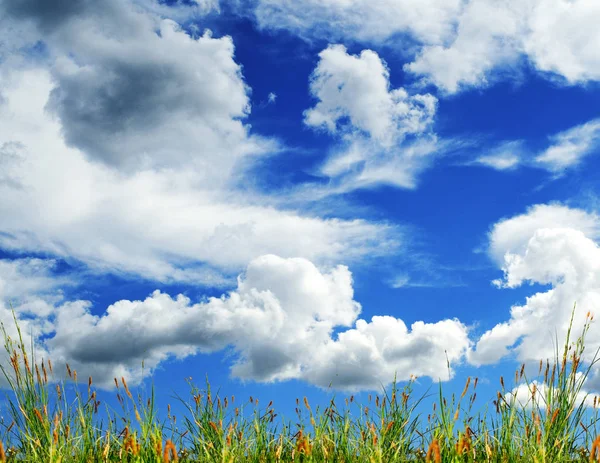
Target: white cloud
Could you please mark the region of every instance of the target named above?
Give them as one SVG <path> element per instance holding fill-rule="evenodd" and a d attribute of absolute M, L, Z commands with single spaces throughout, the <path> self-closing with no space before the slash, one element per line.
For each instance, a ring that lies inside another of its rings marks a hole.
<path fill-rule="evenodd" d="M 30 348 L 33 343 L 35 356 L 38 361 L 49 358 L 49 353 L 43 344 L 38 340 L 43 336 L 50 336 L 53 332 L 53 325 L 50 319 L 55 313 L 57 308 L 63 301 L 63 287 L 75 285 L 71 277 L 56 275 L 54 271 L 56 264 L 54 260 L 31 258 L 13 259 L 0 259 L 0 321 L 12 341 L 18 342 L 19 334 L 14 323 L 13 313 L 18 322 L 24 344 L 31 354 Z M 8 356 L 3 347 L 0 351 L 0 362 L 4 365 L 8 365 Z M 6 379 L 0 374 L 0 386 L 6 386 Z"/>
<path fill-rule="evenodd" d="M 563 77 L 568 83 L 577 83 L 600 79 L 600 57 L 596 51 L 600 45 L 600 31 L 597 25 L 600 18 L 600 4 L 594 0 L 537 0 L 528 19 L 529 32 L 524 42 L 524 49 L 538 70 L 556 74 Z"/>
<path fill-rule="evenodd" d="M 520 160 L 518 156 L 506 153 L 492 155 L 479 157 L 477 160 L 478 163 L 485 165 L 492 168 L 496 170 L 508 170 L 516 168 L 519 164 Z"/>
<path fill-rule="evenodd" d="M 27 45 L 43 39 L 47 52 L 42 59 L 20 59 L 15 52 L 23 43 L 20 38 L 1 51 L 11 56 L 10 64 L 0 68 L 0 217 L 0 246 L 19 252 L 38 252 L 85 262 L 93 271 L 126 272 L 154 280 L 225 286 L 228 275 L 248 266 L 236 289 L 221 298 L 195 304 L 180 294 L 176 299 L 157 291 L 144 301 L 117 301 L 102 315 L 93 315 L 90 301 L 64 301 L 50 261 L 13 262 L 0 267 L 1 296 L 8 299 L 19 291 L 17 310 L 26 329 L 41 343 L 40 350 L 58 365 L 67 360 L 83 376 L 91 374 L 106 385 L 114 375 L 140 380 L 142 357 L 154 368 L 167 358 L 232 347 L 241 356 L 231 369 L 234 376 L 265 381 L 300 378 L 326 388 L 331 381 L 339 388 L 379 387 L 379 381 L 389 382 L 397 368 L 401 378 L 413 374 L 447 378 L 445 349 L 451 362 L 460 362 L 468 346 L 467 329 L 457 319 L 431 324 L 416 322 L 410 328 L 393 317 L 374 317 L 370 323 L 357 319 L 361 307 L 355 302 L 349 269 L 332 264 L 385 254 L 398 248 L 397 228 L 361 220 L 323 219 L 299 212 L 260 205 L 260 197 L 250 191 L 238 191 L 232 186 L 253 158 L 278 148 L 275 143 L 252 134 L 243 121 L 250 109 L 247 89 L 229 37 L 188 36 L 172 21 L 161 16 L 168 10 L 140 2 L 105 1 L 57 2 L 3 0 L 0 13 L 26 32 Z M 370 57 L 385 107 L 374 119 L 389 117 L 390 143 L 426 129 L 435 110 L 435 99 L 429 95 L 411 97 L 402 89 L 390 90 L 386 66 L 375 55 Z M 399 167 L 424 153 L 418 152 L 393 159 L 390 151 L 361 174 L 367 181 L 391 175 L 381 160 Z M 369 134 L 355 140 L 386 148 L 374 124 L 357 127 Z M 353 373 L 368 357 L 374 370 L 364 377 Z M 337 339 L 331 338 L 334 327 L 349 328 Z M 27 285 L 20 280 L 35 273 Z"/>
<path fill-rule="evenodd" d="M 414 74 L 424 76 L 426 80 L 431 82 L 446 92 L 453 93 L 464 87 L 487 85 L 489 72 L 497 66 L 513 64 L 518 55 L 520 45 L 517 39 L 522 35 L 526 25 L 526 16 L 528 1 L 503 0 L 499 2 L 490 0 L 474 0 L 467 3 L 457 20 L 458 24 L 456 34 L 450 45 L 443 43 L 428 45 L 421 50 L 413 63 L 407 65 L 406 69 Z"/>
<path fill-rule="evenodd" d="M 552 145 L 535 158 L 535 162 L 551 172 L 559 173 L 568 168 L 578 165 L 584 157 L 591 154 L 599 148 L 600 140 L 600 120 L 596 119 L 557 134 L 551 138 Z"/>
<path fill-rule="evenodd" d="M 554 358 L 554 336 L 558 336 L 558 346 L 564 345 L 573 305 L 577 303 L 573 333 L 578 336 L 588 311 L 595 312 L 600 304 L 600 249 L 596 241 L 599 235 L 600 223 L 598 216 L 579 210 L 556 205 L 540 205 L 530 209 L 528 213 L 497 223 L 490 234 L 490 255 L 502 265 L 504 279 L 497 284 L 507 288 L 516 288 L 528 282 L 552 286 L 546 291 L 540 291 L 526 298 L 525 304 L 512 306 L 510 319 L 497 325 L 482 335 L 469 357 L 473 364 L 484 364 L 493 363 L 512 352 L 520 362 L 534 362 L 540 359 Z M 600 332 L 592 327 L 588 334 L 586 345 L 591 353 L 600 345 Z"/>
<path fill-rule="evenodd" d="M 500 171 L 515 169 L 522 163 L 521 154 L 522 148 L 520 142 L 508 142 L 495 149 L 489 154 L 478 157 L 474 162 Z"/>
<path fill-rule="evenodd" d="M 549 228 L 571 228 L 580 231 L 592 239 L 596 240 L 600 239 L 600 217 L 596 214 L 558 204 L 541 204 L 530 207 L 526 213 L 514 217 L 501 220 L 494 225 L 489 235 L 489 251 L 491 256 L 499 265 L 503 265 L 506 253 L 524 255 L 529 241 L 538 229 Z"/>
<path fill-rule="evenodd" d="M 400 320 L 393 317 L 374 317 L 370 323 L 357 318 L 362 308 L 354 301 L 351 273 L 342 265 L 323 273 L 306 259 L 288 259 L 267 255 L 253 260 L 238 281 L 237 289 L 224 296 L 195 304 L 181 294 L 174 298 L 157 291 L 143 301 L 119 301 L 109 307 L 103 316 L 94 316 L 89 313 L 89 304 L 78 302 L 62 306 L 57 314 L 54 336 L 46 343 L 55 358 L 68 361 L 80 371 L 94 371 L 99 380 L 110 382 L 112 375 L 123 374 L 135 381 L 141 379 L 141 362 L 144 358 L 146 367 L 153 368 L 170 356 L 184 357 L 201 352 L 215 352 L 231 346 L 238 356 L 231 368 L 232 375 L 239 378 L 266 381 L 301 379 L 326 389 L 331 382 L 334 388 L 351 390 L 380 388 L 380 383 L 389 384 L 397 371 L 399 380 L 408 379 L 411 374 L 431 376 L 435 379 L 448 379 L 445 350 L 452 364 L 461 361 L 469 344 L 467 328 L 456 320 L 446 320 L 431 324 L 416 321 L 410 329 Z M 331 334 L 335 327 L 349 328 L 334 339 Z"/>
<path fill-rule="evenodd" d="M 576 84 L 599 80 L 600 76 L 600 59 L 596 51 L 600 45 L 600 32 L 597 26 L 600 15 L 600 7 L 596 0 L 480 0 L 448 1 L 382 0 L 371 2 L 364 0 L 297 0 L 260 0 L 254 13 L 260 27 L 290 30 L 303 37 L 326 37 L 330 40 L 356 40 L 364 43 L 393 44 L 415 59 L 405 68 L 410 72 L 436 85 L 445 92 L 453 93 L 465 88 L 485 86 L 512 73 L 526 62 L 541 73 L 562 79 L 565 83 Z"/>
<path fill-rule="evenodd" d="M 525 147 L 523 141 L 511 141 L 505 142 L 492 149 L 490 153 L 480 156 L 468 164 L 480 164 L 498 170 L 510 170 L 520 167 L 528 167 L 546 170 L 558 178 L 568 170 L 575 168 L 581 164 L 586 157 L 594 155 L 600 146 L 600 119 L 594 119 L 549 136 L 546 149 L 533 153 Z"/>
<path fill-rule="evenodd" d="M 321 173 L 334 178 L 341 178 L 342 188 L 359 188 L 380 183 L 385 183 L 408 188 L 414 187 L 416 174 L 426 166 L 426 159 L 437 147 L 432 128 L 438 100 L 430 94 L 410 95 L 404 88 L 390 89 L 389 70 L 378 54 L 370 50 L 365 50 L 358 56 L 348 54 L 342 45 L 332 45 L 319 54 L 320 60 L 311 77 L 311 93 L 318 101 L 316 105 L 305 112 L 305 124 L 317 128 L 323 127 L 340 139 L 341 149 L 330 156 L 321 169 Z M 414 140 L 406 141 L 409 136 Z"/>
<path fill-rule="evenodd" d="M 461 8 L 461 0 L 380 0 L 376 2 L 365 0 L 260 0 L 254 13 L 260 27 L 290 30 L 300 35 L 315 35 L 328 38 L 349 38 L 359 40 L 384 41 L 395 34 L 411 34 L 425 43 L 443 41 L 451 34 L 454 20 Z"/>
<path fill-rule="evenodd" d="M 554 397 L 549 397 L 550 390 L 547 385 L 535 380 L 528 384 L 524 383 L 520 384 L 505 394 L 505 399 L 509 404 L 514 399 L 522 408 L 534 408 L 544 410 L 547 408 L 548 399 L 558 402 L 557 398 L 558 389 L 554 390 L 555 394 Z M 595 396 L 582 388 L 574 397 L 574 403 L 576 408 L 583 403 L 589 407 L 593 406 Z M 585 384 L 582 373 L 576 374 L 576 384 L 579 386 Z"/>
<path fill-rule="evenodd" d="M 196 164 L 198 172 L 205 172 L 203 181 L 227 179 L 237 161 L 251 154 L 256 155 L 274 148 L 259 137 L 251 136 L 242 121 L 250 111 L 248 92 L 240 67 L 234 60 L 234 46 L 230 37 L 213 38 L 208 31 L 198 38 L 191 38 L 173 21 L 148 12 L 129 1 L 59 3 L 49 8 L 42 7 L 37 0 L 18 2 L 11 0 L 4 3 L 4 9 L 16 24 L 31 22 L 37 26 L 37 37 L 32 31 L 32 39 L 43 41 L 48 50 L 54 84 L 47 108 L 59 117 L 67 144 L 82 150 L 89 158 L 130 171 L 156 167 L 161 168 Z"/>
<path fill-rule="evenodd" d="M 52 304 L 62 301 L 62 288 L 75 284 L 69 277 L 53 275 L 53 270 L 56 265 L 56 261 L 51 259 L 27 258 L 10 260 L 4 259 L 0 260 L 0 300 L 3 310 L 13 308 L 17 314 L 27 314 L 42 317 L 48 316 L 53 311 Z M 3 316 L 2 321 L 6 324 L 8 320 Z"/>
<path fill-rule="evenodd" d="M 315 127 L 325 126 L 331 133 L 359 130 L 386 147 L 393 145 L 409 134 L 418 134 L 431 128 L 436 109 L 437 99 L 430 94 L 409 96 L 404 88 L 390 89 L 389 70 L 378 54 L 370 50 L 363 50 L 359 56 L 349 55 L 346 48 L 340 45 L 332 45 L 319 54 L 320 60 L 311 77 L 311 94 L 319 100 L 315 107 L 305 112 L 305 124 Z M 346 118 L 350 119 L 346 125 L 342 121 Z"/>
<path fill-rule="evenodd" d="M 398 245 L 393 227 L 356 220 L 319 219 L 293 210 L 281 210 L 256 204 L 261 200 L 248 192 L 242 194 L 230 189 L 226 181 L 232 174 L 205 170 L 194 159 L 178 168 L 121 173 L 104 164 L 93 162 L 79 149 L 67 146 L 62 135 L 64 128 L 62 120 L 52 117 L 44 107 L 55 86 L 50 73 L 42 68 L 19 68 L 4 70 L 0 80 L 5 101 L 0 105 L 0 171 L 6 179 L 0 186 L 0 213 L 3 219 L 0 225 L 0 246 L 21 251 L 40 251 L 80 260 L 101 271 L 128 272 L 163 281 L 171 280 L 220 285 L 224 284 L 222 273 L 237 272 L 256 256 L 272 252 L 286 257 L 303 256 L 320 263 L 338 261 L 349 262 L 356 258 L 389 252 Z M 220 164 L 220 153 L 205 145 L 201 152 L 202 162 Z M 169 133 L 162 141 L 160 129 L 154 135 L 158 149 L 170 143 Z M 182 136 L 189 136 L 192 144 L 199 133 L 187 126 Z M 215 52 L 224 52 L 217 44 Z M 218 170 L 227 171 L 221 164 Z"/>
<path fill-rule="evenodd" d="M 504 0 L 500 2 L 489 0 L 471 0 L 457 18 L 458 25 L 456 35 L 450 42 L 426 45 L 418 55 L 415 61 L 407 66 L 407 70 L 422 76 L 445 91 L 453 93 L 465 87 L 486 85 L 490 79 L 495 80 L 506 70 L 519 65 L 522 58 L 528 59 L 538 71 L 558 76 L 570 85 L 600 79 L 600 60 L 594 51 L 600 43 L 600 33 L 596 26 L 600 13 L 600 8 L 595 0 Z"/>

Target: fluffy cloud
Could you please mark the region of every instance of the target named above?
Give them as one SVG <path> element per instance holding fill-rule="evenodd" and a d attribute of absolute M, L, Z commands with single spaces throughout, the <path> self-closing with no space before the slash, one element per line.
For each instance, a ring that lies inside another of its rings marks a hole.
<path fill-rule="evenodd" d="M 539 70 L 556 74 L 563 77 L 570 83 L 584 82 L 590 80 L 598 80 L 600 76 L 600 58 L 595 51 L 600 45 L 600 32 L 597 26 L 597 22 L 600 17 L 600 5 L 595 0 L 537 0 L 531 9 L 531 13 L 528 19 L 529 32 L 524 41 L 524 50 Z"/>
<path fill-rule="evenodd" d="M 74 281 L 70 277 L 56 275 L 54 271 L 56 264 L 55 260 L 47 260 L 34 258 L 13 259 L 0 259 L 0 320 L 8 336 L 14 341 L 18 341 L 19 334 L 14 323 L 13 315 L 18 320 L 24 345 L 28 348 L 33 345 L 36 359 L 49 358 L 49 354 L 43 343 L 38 342 L 41 337 L 51 335 L 53 331 L 53 325 L 50 319 L 55 313 L 57 308 L 63 301 L 63 288 L 74 285 Z M 7 354 L 3 348 L 0 351 L 0 361 L 4 365 L 8 364 Z M 0 386 L 6 386 L 5 377 L 0 374 Z"/>
<path fill-rule="evenodd" d="M 342 45 L 332 45 L 319 54 L 320 60 L 311 77 L 311 93 L 318 101 L 316 105 L 305 112 L 305 124 L 317 128 L 321 127 L 338 136 L 342 144 L 341 150 L 333 154 L 321 168 L 321 172 L 330 177 L 344 177 L 342 181 L 347 187 L 360 187 L 380 183 L 386 183 L 409 188 L 414 187 L 416 173 L 422 168 L 428 155 L 434 150 L 435 142 L 432 127 L 438 100 L 430 94 L 410 95 L 404 88 L 390 89 L 389 70 L 378 54 L 370 50 L 365 50 L 358 56 L 348 54 Z"/>
<path fill-rule="evenodd" d="M 319 100 L 315 107 L 305 112 L 305 124 L 315 127 L 324 126 L 331 132 L 358 130 L 365 133 L 386 147 L 400 141 L 408 134 L 420 133 L 429 129 L 432 124 L 437 102 L 436 98 L 429 94 L 411 96 L 402 88 L 390 90 L 389 71 L 386 65 L 374 51 L 364 49 L 359 56 L 349 55 L 342 45 L 332 45 L 319 54 L 320 60 L 311 77 L 311 94 Z M 350 120 L 347 125 L 340 122 L 346 118 Z"/>
<path fill-rule="evenodd" d="M 60 118 L 65 139 L 71 146 L 81 149 L 89 158 L 130 171 L 156 167 L 160 168 L 177 166 L 184 162 L 197 165 L 197 170 L 204 173 L 202 182 L 213 178 L 226 179 L 236 162 L 249 154 L 258 154 L 273 148 L 257 137 L 251 137 L 242 121 L 249 111 L 248 89 L 243 79 L 240 66 L 235 62 L 233 41 L 229 37 L 213 38 L 208 32 L 197 38 L 190 37 L 173 21 L 145 11 L 142 6 L 127 2 L 111 0 L 102 3 L 85 1 L 68 2 L 58 1 L 46 2 L 5 0 L 1 6 L 13 23 L 38 26 L 31 34 L 31 41 L 43 40 L 53 64 L 51 69 L 54 85 L 47 107 Z"/>
<path fill-rule="evenodd" d="M 0 106 L 0 212 L 3 218 L 0 228 L 0 246 L 23 252 L 43 252 L 82 261 L 99 270 L 132 273 L 163 281 L 170 280 L 219 285 L 224 285 L 223 274 L 237 273 L 253 258 L 266 253 L 306 257 L 318 263 L 337 261 L 348 262 L 366 255 L 376 255 L 395 249 L 398 243 L 393 227 L 356 220 L 321 219 L 292 210 L 281 210 L 260 204 L 260 198 L 249 192 L 239 192 L 229 187 L 227 180 L 239 172 L 239 168 L 231 173 L 234 165 L 204 144 L 197 158 L 187 152 L 190 161 L 169 169 L 139 169 L 133 172 L 117 170 L 112 166 L 96 162 L 82 149 L 65 144 L 65 119 L 53 117 L 47 108 L 58 85 L 51 72 L 43 68 L 3 68 L 0 80 L 3 96 Z M 170 149 L 170 131 L 154 128 L 155 150 Z M 201 131 L 180 125 L 182 143 L 192 143 Z M 230 49 L 221 49 L 221 41 L 215 41 L 215 54 L 223 52 L 231 58 Z M 122 145 L 124 155 L 135 151 L 128 142 Z M 194 48 L 191 39 L 186 36 L 183 40 Z M 203 169 L 204 163 L 213 167 Z M 291 230 L 295 239 L 289 239 Z"/>
<path fill-rule="evenodd" d="M 490 254 L 503 265 L 504 279 L 496 284 L 508 288 L 518 287 L 527 282 L 551 286 L 547 291 L 541 291 L 526 298 L 525 304 L 512 307 L 510 319 L 497 325 L 482 335 L 470 355 L 470 362 L 477 364 L 493 363 L 507 355 L 514 354 L 519 361 L 531 362 L 554 357 L 553 338 L 558 335 L 558 346 L 563 345 L 566 335 L 574 303 L 577 303 L 573 333 L 578 336 L 588 311 L 595 312 L 600 304 L 600 249 L 596 241 L 599 235 L 600 223 L 598 216 L 579 210 L 556 205 L 543 205 L 532 208 L 525 214 L 500 222 L 494 226 L 490 236 Z M 593 353 L 600 345 L 600 333 L 593 328 L 588 332 L 587 343 L 588 351 Z"/>
<path fill-rule="evenodd" d="M 383 44 L 395 43 L 415 60 L 405 68 L 410 72 L 436 85 L 445 92 L 453 93 L 465 88 L 484 86 L 512 72 L 526 61 L 541 73 L 558 77 L 566 83 L 575 84 L 600 79 L 600 59 L 595 51 L 600 44 L 600 33 L 596 26 L 600 13 L 600 7 L 595 0 L 471 0 L 443 2 L 436 0 L 421 1 L 407 0 L 382 0 L 374 2 L 363 0 L 340 1 L 336 0 L 317 1 L 259 0 L 254 13 L 258 24 L 263 27 L 291 30 L 302 36 L 332 37 L 336 40 L 346 39 Z"/>
<path fill-rule="evenodd" d="M 408 70 L 425 78 L 447 92 L 453 93 L 465 87 L 486 85 L 490 79 L 498 79 L 494 72 L 519 65 L 522 58 L 527 59 L 538 71 L 560 77 L 569 85 L 600 79 L 600 61 L 593 51 L 600 43 L 600 34 L 596 25 L 600 12 L 600 8 L 595 0 L 505 0 L 500 2 L 488 0 L 471 0 L 457 18 L 457 33 L 449 43 L 426 45 L 418 55 L 414 62 L 407 66 Z"/>
<path fill-rule="evenodd" d="M 519 255 L 525 254 L 529 241 L 538 229 L 565 228 L 571 228 L 579 231 L 591 239 L 596 240 L 600 239 L 600 217 L 596 214 L 558 204 L 542 204 L 531 207 L 526 213 L 514 217 L 501 220 L 493 226 L 489 236 L 489 252 L 494 261 L 500 265 L 504 265 L 504 258 L 506 254 Z"/>
<path fill-rule="evenodd" d="M 513 65 L 519 54 L 519 39 L 523 33 L 526 21 L 527 2 L 507 0 L 499 2 L 487 0 L 472 0 L 466 4 L 464 9 L 457 19 L 457 31 L 455 36 L 450 42 L 428 45 L 421 50 L 413 63 L 406 66 L 407 71 L 422 76 L 446 92 L 455 93 L 463 87 L 486 85 L 490 71 L 497 66 Z"/>
<path fill-rule="evenodd" d="M 269 254 L 252 261 L 233 292 L 195 304 L 181 294 L 175 298 L 157 291 L 143 301 L 120 301 L 110 306 L 103 316 L 91 316 L 89 304 L 79 301 L 61 306 L 56 315 L 55 334 L 46 343 L 56 361 L 68 361 L 81 372 L 94 371 L 95 377 L 109 383 L 113 375 L 123 374 L 135 381 L 141 378 L 141 363 L 144 358 L 146 367 L 153 368 L 170 356 L 184 357 L 202 352 L 214 352 L 230 346 L 238 355 L 230 370 L 234 377 L 259 381 L 306 380 L 318 386 L 350 390 L 380 388 L 380 381 L 388 385 L 397 371 L 399 380 L 407 379 L 412 374 L 448 379 L 445 351 L 453 364 L 461 361 L 469 344 L 467 328 L 456 320 L 446 320 L 431 324 L 416 321 L 410 329 L 401 320 L 391 317 L 373 317 L 371 323 L 358 318 L 362 307 L 354 300 L 351 274 L 345 266 L 338 266 L 324 273 L 307 260 L 298 258 L 283 259 Z M 333 339 L 332 334 L 335 327 L 348 328 Z"/>
<path fill-rule="evenodd" d="M 505 394 L 505 399 L 509 404 L 514 399 L 522 408 L 534 408 L 544 410 L 547 408 L 547 400 L 550 392 L 548 387 L 545 383 L 541 383 L 535 380 L 528 384 L 522 383 L 515 387 L 509 392 Z M 596 399 L 594 395 L 589 393 L 585 389 L 581 389 L 577 394 L 574 401 L 576 407 L 583 403 L 587 406 L 593 406 Z M 581 386 L 585 383 L 581 373 L 578 373 L 576 379 L 577 385 Z M 554 399 L 555 403 L 558 401 L 555 395 Z"/>

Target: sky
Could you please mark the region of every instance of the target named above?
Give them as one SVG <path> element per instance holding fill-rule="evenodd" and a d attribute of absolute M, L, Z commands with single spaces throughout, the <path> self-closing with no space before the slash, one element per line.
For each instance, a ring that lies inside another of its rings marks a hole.
<path fill-rule="evenodd" d="M 0 0 L 0 319 L 14 335 L 11 309 L 39 357 L 70 366 L 108 390 L 116 377 L 124 377 L 132 386 L 154 384 L 166 394 L 186 390 L 185 377 L 200 381 L 206 376 L 225 392 L 273 399 L 283 406 L 302 394 L 324 403 L 328 394 L 368 393 L 415 375 L 423 387 L 443 382 L 448 390 L 461 389 L 467 376 L 479 376 L 493 398 L 497 378 L 524 363 L 532 371 L 564 341 L 575 302 L 574 332 L 579 333 L 588 312 L 600 314 L 600 53 L 600 3 L 593 0 L 91 0 Z M 600 346 L 600 330 L 593 323 L 587 338 L 587 361 Z M 584 391 L 600 394 L 600 369 L 592 370 Z"/>

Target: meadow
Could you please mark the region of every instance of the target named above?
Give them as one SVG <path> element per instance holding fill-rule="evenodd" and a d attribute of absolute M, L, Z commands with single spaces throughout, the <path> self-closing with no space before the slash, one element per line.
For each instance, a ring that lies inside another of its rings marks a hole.
<path fill-rule="evenodd" d="M 280 418 L 271 403 L 262 405 L 253 397 L 243 399 L 212 392 L 208 380 L 202 390 L 190 382 L 190 396 L 181 400 L 187 413 L 183 416 L 158 415 L 154 387 L 148 398 L 132 392 L 124 378 L 114 378 L 114 387 L 120 410 L 104 407 L 91 378 L 81 378 L 67 365 L 60 366 L 61 373 L 49 361 L 36 359 L 23 342 L 20 329 L 18 339 L 11 339 L 2 325 L 8 362 L 1 368 L 8 386 L 5 411 L 0 428 L 0 462 L 275 462 L 600 462 L 599 400 L 583 393 L 584 382 L 597 360 L 597 354 L 584 363 L 585 338 L 594 318 L 589 313 L 583 330 L 574 337 L 570 330 L 563 348 L 557 349 L 554 361 L 540 361 L 536 377 L 528 378 L 524 364 L 515 371 L 514 383 L 526 385 L 528 397 L 524 403 L 505 386 L 509 381 L 499 377 L 497 396 L 485 408 L 474 410 L 478 384 L 478 378 L 466 378 L 463 393 L 445 397 L 441 384 L 433 397 L 414 394 L 414 379 L 401 386 L 395 381 L 378 395 L 373 393 L 366 404 L 357 404 L 352 395 L 338 404 L 334 397 L 325 409 L 313 409 L 306 397 L 296 399 L 296 418 L 288 423 Z M 430 413 L 420 412 L 425 400 L 431 400 Z M 251 417 L 243 418 L 240 408 L 252 409 Z"/>

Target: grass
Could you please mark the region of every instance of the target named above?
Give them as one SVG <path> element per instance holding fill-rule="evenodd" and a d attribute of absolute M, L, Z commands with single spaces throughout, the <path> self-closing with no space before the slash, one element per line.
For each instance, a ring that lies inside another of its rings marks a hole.
<path fill-rule="evenodd" d="M 82 385 L 78 383 L 77 373 L 66 364 L 66 381 L 55 381 L 52 363 L 34 358 L 32 345 L 28 353 L 18 327 L 18 340 L 11 339 L 2 326 L 9 363 L 0 367 L 9 386 L 7 402 L 10 418 L 0 423 L 0 462 L 205 462 L 437 462 L 600 462 L 599 401 L 585 396 L 582 387 L 598 355 L 584 365 L 585 337 L 594 318 L 588 313 L 583 330 L 573 343 L 570 328 L 563 350 L 556 350 L 554 362 L 540 362 L 537 377 L 529 380 L 524 365 L 515 372 L 515 383 L 527 387 L 525 404 L 507 388 L 502 377 L 495 400 L 482 410 L 474 412 L 478 379 L 467 378 L 462 394 L 445 397 L 441 386 L 429 414 L 425 416 L 419 413 L 426 397 L 414 397 L 414 378 L 400 389 L 395 379 L 390 390 L 369 399 L 369 405 L 357 404 L 352 395 L 339 408 L 335 398 L 322 410 L 313 410 L 306 398 L 296 400 L 297 423 L 281 420 L 270 403 L 263 409 L 254 398 L 238 406 L 235 397 L 212 393 L 208 378 L 202 391 L 190 382 L 190 398 L 179 398 L 185 407 L 186 415 L 178 421 L 169 411 L 162 421 L 156 412 L 154 388 L 148 398 L 133 394 L 123 378 L 114 380 L 120 411 L 103 410 L 91 377 Z M 254 410 L 251 418 L 243 418 L 240 409 L 249 406 Z M 349 411 L 353 407 L 359 411 L 354 415 Z"/>

